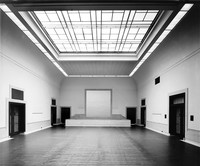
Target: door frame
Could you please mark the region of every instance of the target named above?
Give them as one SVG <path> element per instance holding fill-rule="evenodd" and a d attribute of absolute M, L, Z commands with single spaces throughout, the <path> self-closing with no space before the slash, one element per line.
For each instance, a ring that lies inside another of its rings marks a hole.
<path fill-rule="evenodd" d="M 62 108 L 70 108 L 70 119 L 72 117 L 71 108 L 71 106 L 60 106 L 60 121 L 62 124 Z"/>
<path fill-rule="evenodd" d="M 133 125 L 136 125 L 137 124 L 137 107 L 135 107 L 133 106 L 133 107 L 130 106 L 126 107 L 126 111 L 125 114 L 126 114 L 126 118 L 127 118 L 127 108 L 135 108 L 136 109 L 136 117 L 135 117 L 136 119 L 135 119 L 135 124 L 133 124 Z M 132 124 L 131 125 L 132 125 Z"/>
<path fill-rule="evenodd" d="M 147 111 L 146 105 L 142 106 L 140 108 L 140 125 L 144 127 L 146 127 L 147 119 L 147 113 L 146 109 Z M 142 112 L 142 108 L 145 108 L 144 119 L 144 124 L 145 125 L 141 124 L 142 120 L 142 115 L 141 117 Z"/>
<path fill-rule="evenodd" d="M 6 127 L 8 135 L 8 137 L 12 137 L 10 135 L 10 103 L 23 104 L 25 105 L 25 127 L 24 125 L 25 129 L 24 134 L 26 131 L 27 124 L 27 120 L 26 105 L 26 101 L 22 100 L 12 99 L 6 99 L 6 108 L 7 106 L 6 111 L 7 109 L 6 118 L 5 127 Z"/>
<path fill-rule="evenodd" d="M 147 114 L 146 109 L 147 111 L 146 102 L 146 98 L 141 98 L 140 101 L 140 121 L 139 125 L 145 127 L 146 127 L 147 119 Z M 141 112 L 142 108 L 145 108 L 145 112 L 144 121 L 145 124 L 143 125 L 141 124 L 142 118 L 141 113 L 142 115 L 142 110 Z M 142 102 L 144 99 L 145 103 L 143 106 Z"/>
<path fill-rule="evenodd" d="M 51 126 L 55 126 L 53 125 L 57 123 L 57 107 L 56 105 L 55 105 L 51 105 L 50 110 L 50 114 L 51 122 Z M 55 108 L 56 110 L 55 114 L 56 112 L 56 123 L 53 123 L 52 109 L 53 108 Z"/>
<path fill-rule="evenodd" d="M 169 116 L 168 121 L 168 132 L 170 132 L 170 115 L 169 117 L 170 113 L 170 97 L 184 93 L 185 95 L 185 101 L 184 105 L 185 107 L 184 111 L 185 109 L 184 116 L 184 135 L 183 140 L 185 137 L 186 133 L 188 129 L 188 88 L 180 90 L 179 90 L 168 94 L 168 118 Z"/>

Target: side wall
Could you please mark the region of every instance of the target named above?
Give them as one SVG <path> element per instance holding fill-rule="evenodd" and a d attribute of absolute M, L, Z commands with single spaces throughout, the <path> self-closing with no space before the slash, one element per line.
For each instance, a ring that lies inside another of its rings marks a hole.
<path fill-rule="evenodd" d="M 161 132 L 168 133 L 169 131 L 169 95 L 176 92 L 187 91 L 187 95 L 188 99 L 186 109 L 186 139 L 192 141 L 200 143 L 200 110 L 199 112 L 200 104 L 199 100 L 200 98 L 200 29 L 200 8 L 199 3 L 191 9 L 183 19 L 167 37 L 158 47 L 151 56 L 138 71 L 134 76 L 135 81 L 136 79 L 138 90 L 138 106 L 140 106 L 140 102 L 142 98 L 146 98 L 147 114 L 147 127 Z M 160 75 L 160 83 L 156 85 L 154 83 L 154 79 Z M 189 116 L 194 114 L 194 121 L 190 121 Z M 166 120 L 164 117 L 165 113 L 167 116 Z"/>
<path fill-rule="evenodd" d="M 126 107 L 136 107 L 137 105 L 137 98 L 136 94 L 137 94 L 134 80 L 131 78 L 66 78 L 61 84 L 60 106 L 70 106 L 71 108 L 71 114 L 72 116 L 76 114 L 85 114 L 85 90 L 88 89 L 112 89 L 112 114 L 120 114 L 124 116 L 126 116 Z"/>
<path fill-rule="evenodd" d="M 24 91 L 24 100 L 26 104 L 26 132 L 29 132 L 50 126 L 50 114 L 51 98 L 59 99 L 59 91 L 60 81 L 63 77 L 61 73 L 53 65 L 29 39 L 4 13 L 0 11 L 0 139 L 8 137 L 8 101 L 11 99 L 10 94 L 10 87 L 18 88 Z"/>

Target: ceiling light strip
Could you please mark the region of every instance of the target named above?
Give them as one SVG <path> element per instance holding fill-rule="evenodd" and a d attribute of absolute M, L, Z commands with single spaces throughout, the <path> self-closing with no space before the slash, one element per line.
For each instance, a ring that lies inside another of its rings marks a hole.
<path fill-rule="evenodd" d="M 29 31 L 21 22 L 8 7 L 4 4 L 0 4 L 0 9 L 2 9 L 9 18 L 25 33 L 23 34 L 26 34 L 29 38 L 42 52 L 59 70 L 66 76 L 68 76 L 66 72 L 59 66 L 61 65 L 58 65 L 52 57 L 46 50 L 37 40 Z"/>
<path fill-rule="evenodd" d="M 193 5 L 194 4 L 185 4 L 174 18 L 163 32 L 157 40 L 152 46 L 149 50 L 140 61 L 132 71 L 129 75 L 131 77 L 145 61 L 152 53 L 165 38 L 172 30 L 180 21 L 184 16 L 190 9 Z"/>

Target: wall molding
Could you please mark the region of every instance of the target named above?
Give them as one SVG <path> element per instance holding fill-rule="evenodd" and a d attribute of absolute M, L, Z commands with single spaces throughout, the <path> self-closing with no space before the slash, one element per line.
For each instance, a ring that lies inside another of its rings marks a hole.
<path fill-rule="evenodd" d="M 46 122 L 50 122 L 50 120 L 44 120 L 42 121 L 38 121 L 26 123 L 26 124 L 30 124 L 41 123 Z"/>
<path fill-rule="evenodd" d="M 186 139 L 182 140 L 179 140 L 185 143 L 187 143 L 195 146 L 200 147 L 200 143 Z M 158 133 L 166 136 L 170 136 L 170 134 L 168 133 L 161 132 L 157 130 L 147 127 L 144 127 L 147 129 Z"/>
<path fill-rule="evenodd" d="M 189 59 L 195 56 L 199 53 L 200 53 L 200 48 L 199 48 L 195 50 L 189 54 L 181 58 L 177 61 L 175 62 L 171 65 L 161 71 L 160 72 L 160 73 L 155 75 L 147 80 L 146 82 L 142 83 L 141 83 L 138 85 L 139 89 L 140 89 L 146 85 L 150 84 L 149 83 L 149 82 L 154 81 L 156 77 L 165 75 L 167 73 L 183 63 Z"/>
<path fill-rule="evenodd" d="M 0 129 L 6 129 L 5 125 L 4 127 L 0 127 Z"/>
<path fill-rule="evenodd" d="M 167 124 L 166 124 L 158 122 L 149 121 L 145 121 L 147 122 L 159 124 L 164 125 L 169 125 Z"/>
<path fill-rule="evenodd" d="M 187 128 L 187 131 L 200 132 L 200 130 L 195 129 Z"/>
<path fill-rule="evenodd" d="M 8 137 L 6 138 L 0 139 L 0 143 L 7 141 L 14 139 L 10 137 Z"/>
<path fill-rule="evenodd" d="M 175 68 L 186 61 L 199 53 L 200 53 L 200 48 L 198 48 L 198 49 L 192 52 L 184 57 L 180 59 L 176 62 L 167 68 L 162 71 L 161 71 L 160 75 L 163 75 L 171 70 Z"/>
<path fill-rule="evenodd" d="M 169 133 L 168 129 L 168 127 L 169 129 L 168 124 L 159 123 L 159 122 L 146 121 L 146 128 L 147 128 L 156 132 L 163 134 L 163 133 L 168 135 Z"/>
<path fill-rule="evenodd" d="M 24 135 L 32 134 L 33 133 L 44 130 L 52 127 L 50 126 L 46 126 L 48 127 L 45 127 L 35 130 L 22 133 Z"/>
<path fill-rule="evenodd" d="M 199 143 L 185 139 L 186 140 L 181 140 L 181 141 L 195 146 L 200 147 L 200 143 Z"/>
<path fill-rule="evenodd" d="M 165 135 L 166 136 L 171 136 L 169 135 L 171 134 L 167 133 L 153 129 L 154 128 L 145 127 L 145 128 L 158 133 L 161 134 Z"/>
<path fill-rule="evenodd" d="M 45 80 L 42 76 L 35 72 L 30 69 L 17 61 L 7 55 L 6 56 L 3 52 L 2 53 L 0 49 L 0 56 L 6 60 L 22 69 L 30 74 L 43 81 L 49 84 L 57 87 L 58 88 L 59 88 L 58 85 L 51 82 L 46 79 Z"/>

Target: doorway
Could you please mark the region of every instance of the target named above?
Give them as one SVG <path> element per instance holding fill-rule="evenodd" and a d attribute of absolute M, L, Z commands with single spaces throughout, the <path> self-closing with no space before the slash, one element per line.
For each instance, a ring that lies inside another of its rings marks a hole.
<path fill-rule="evenodd" d="M 18 134 L 25 132 L 25 105 L 26 104 L 22 103 L 9 102 L 9 136 L 11 136 L 11 137 Z"/>
<path fill-rule="evenodd" d="M 66 119 L 70 119 L 71 113 L 71 107 L 61 107 L 61 123 L 65 125 L 65 121 Z"/>
<path fill-rule="evenodd" d="M 141 107 L 141 126 L 144 126 L 145 128 L 146 124 L 146 107 Z"/>
<path fill-rule="evenodd" d="M 126 118 L 130 120 L 131 120 L 131 125 L 132 125 L 136 124 L 136 107 L 127 107 L 126 110 Z"/>
<path fill-rule="evenodd" d="M 51 126 L 54 126 L 56 124 L 57 120 L 57 107 L 55 106 L 51 106 Z"/>
<path fill-rule="evenodd" d="M 183 139 L 185 136 L 185 93 L 181 93 L 181 94 L 174 95 L 169 97 L 169 129 L 169 133 L 172 135 L 176 136 L 181 139 Z"/>

